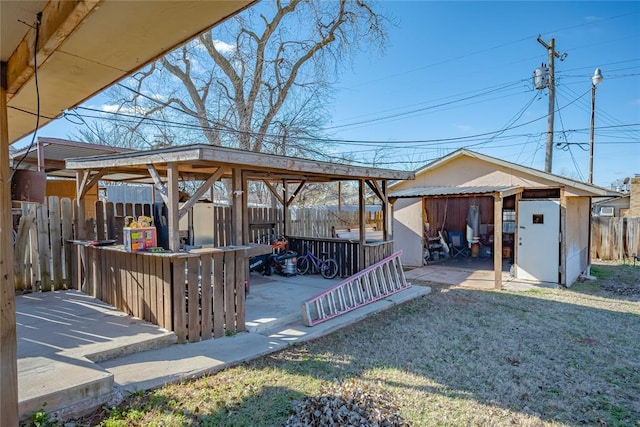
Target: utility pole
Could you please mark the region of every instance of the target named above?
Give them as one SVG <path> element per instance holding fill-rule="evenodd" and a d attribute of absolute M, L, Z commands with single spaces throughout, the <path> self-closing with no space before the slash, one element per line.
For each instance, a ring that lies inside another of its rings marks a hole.
<path fill-rule="evenodd" d="M 554 122 L 555 100 L 555 84 L 554 63 L 555 57 L 562 61 L 563 61 L 567 55 L 566 53 L 560 54 L 555 51 L 555 40 L 553 37 L 548 44 L 538 36 L 537 41 L 547 49 L 549 54 L 549 80 L 548 84 L 549 90 L 549 100 L 547 130 L 546 148 L 545 157 L 545 172 L 551 173 L 552 169 L 553 140 L 554 134 Z"/>

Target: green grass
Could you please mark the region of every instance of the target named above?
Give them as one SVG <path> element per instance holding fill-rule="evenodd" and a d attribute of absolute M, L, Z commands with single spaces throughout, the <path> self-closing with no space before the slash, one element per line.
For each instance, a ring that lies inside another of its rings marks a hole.
<path fill-rule="evenodd" d="M 130 426 L 277 426 L 285 423 L 296 401 L 319 394 L 323 386 L 354 378 L 388 392 L 399 406 L 402 416 L 413 426 L 482 425 L 555 426 L 596 425 L 640 427 L 640 302 L 597 288 L 603 284 L 600 280 L 568 289 L 538 289 L 532 292 L 480 291 L 439 286 L 431 294 L 309 343 L 301 344 L 210 376 L 167 386 L 132 396 L 115 409 L 105 409 L 82 420 L 75 425 Z M 599 277 L 617 277 L 637 283 L 626 269 L 609 272 Z"/>

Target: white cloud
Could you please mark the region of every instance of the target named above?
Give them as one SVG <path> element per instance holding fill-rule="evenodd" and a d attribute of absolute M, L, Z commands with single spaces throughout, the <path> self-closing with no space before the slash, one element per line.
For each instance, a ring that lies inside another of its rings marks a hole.
<path fill-rule="evenodd" d="M 214 43 L 214 47 L 220 52 L 224 54 L 229 54 L 235 52 L 236 48 L 235 44 L 231 44 L 218 40 L 214 40 L 213 43 Z"/>
<path fill-rule="evenodd" d="M 113 113 L 118 113 L 134 115 L 141 115 L 149 111 L 149 109 L 138 106 L 139 107 L 123 107 L 118 105 L 108 104 L 104 104 L 101 108 L 102 112 Z"/>

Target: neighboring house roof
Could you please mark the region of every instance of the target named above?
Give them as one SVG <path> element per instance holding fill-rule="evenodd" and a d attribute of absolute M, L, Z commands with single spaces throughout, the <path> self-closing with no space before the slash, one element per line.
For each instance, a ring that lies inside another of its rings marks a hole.
<path fill-rule="evenodd" d="M 395 198 L 429 197 L 444 196 L 453 196 L 462 195 L 466 196 L 475 195 L 484 195 L 496 193 L 514 193 L 519 191 L 522 187 L 514 186 L 471 186 L 445 187 L 440 186 L 436 187 L 420 187 L 405 189 L 390 193 L 388 197 Z"/>
<path fill-rule="evenodd" d="M 571 179 L 558 175 L 542 171 L 493 157 L 466 149 L 460 149 L 448 155 L 434 161 L 415 171 L 416 177 L 420 175 L 442 167 L 455 160 L 464 157 L 468 157 L 478 159 L 491 164 L 538 177 L 547 180 L 555 182 L 560 185 L 571 187 L 590 194 L 595 197 L 617 196 L 619 193 L 599 186 Z M 390 184 L 389 189 L 391 189 L 402 181 L 397 181 Z"/>
<path fill-rule="evenodd" d="M 14 151 L 10 155 L 13 162 L 13 167 L 19 166 L 20 169 L 25 169 L 38 170 L 38 164 L 39 162 L 38 153 L 42 153 L 42 159 L 44 170 L 48 176 L 53 176 L 63 178 L 76 178 L 76 171 L 66 169 L 65 164 L 65 160 L 69 159 L 110 154 L 125 153 L 130 153 L 136 150 L 124 148 L 69 140 L 56 138 L 42 137 L 38 137 L 36 142 L 32 145 L 22 149 Z"/>

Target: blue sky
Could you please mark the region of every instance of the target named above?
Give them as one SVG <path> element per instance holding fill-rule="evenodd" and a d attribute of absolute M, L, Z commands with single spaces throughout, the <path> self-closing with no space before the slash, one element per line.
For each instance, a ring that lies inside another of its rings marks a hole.
<path fill-rule="evenodd" d="M 547 123 L 548 91 L 533 89 L 531 76 L 535 68 L 548 61 L 548 51 L 536 40 L 539 34 L 546 43 L 555 37 L 556 51 L 568 54 L 564 61 L 556 60 L 556 83 L 555 142 L 562 144 L 553 151 L 553 173 L 587 181 L 589 172 L 589 132 L 591 113 L 591 77 L 596 67 L 600 67 L 605 79 L 596 92 L 594 183 L 607 187 L 614 181 L 640 172 L 640 2 L 589 1 L 585 2 L 384 1 L 377 4 L 397 24 L 389 30 L 389 44 L 384 55 L 361 53 L 351 67 L 346 67 L 335 86 L 331 120 L 326 131 L 334 138 L 372 143 L 343 143 L 334 148 L 339 153 L 348 153 L 358 161 L 375 162 L 377 166 L 398 169 L 415 169 L 460 147 L 464 147 L 543 171 Z M 42 128 L 37 135 L 66 138 L 77 128 L 64 119 Z M 96 107 L 95 99 L 86 104 Z M 26 138 L 15 146 L 25 145 Z"/>
<path fill-rule="evenodd" d="M 398 23 L 390 32 L 390 43 L 385 56 L 361 57 L 352 69 L 345 72 L 338 86 L 333 124 L 333 137 L 345 139 L 391 141 L 387 144 L 343 146 L 343 151 L 376 154 L 379 166 L 412 169 L 462 146 L 493 156 L 543 170 L 544 164 L 549 91 L 533 89 L 531 76 L 535 68 L 548 61 L 548 51 L 536 40 L 539 34 L 547 44 L 554 37 L 558 53 L 568 53 L 564 61 L 556 60 L 556 87 L 555 142 L 573 144 L 554 148 L 552 172 L 588 181 L 589 167 L 588 145 L 591 113 L 591 77 L 596 67 L 600 67 L 605 79 L 596 91 L 594 162 L 594 183 L 608 187 L 611 182 L 640 172 L 640 2 L 450 2 L 388 1 L 380 3 Z M 491 134 L 483 137 L 446 142 L 433 140 L 467 137 L 481 134 Z M 516 127 L 492 138 L 491 133 L 511 126 Z M 430 141 L 425 143 L 397 144 L 398 140 Z M 538 118 L 528 125 L 518 126 Z"/>

